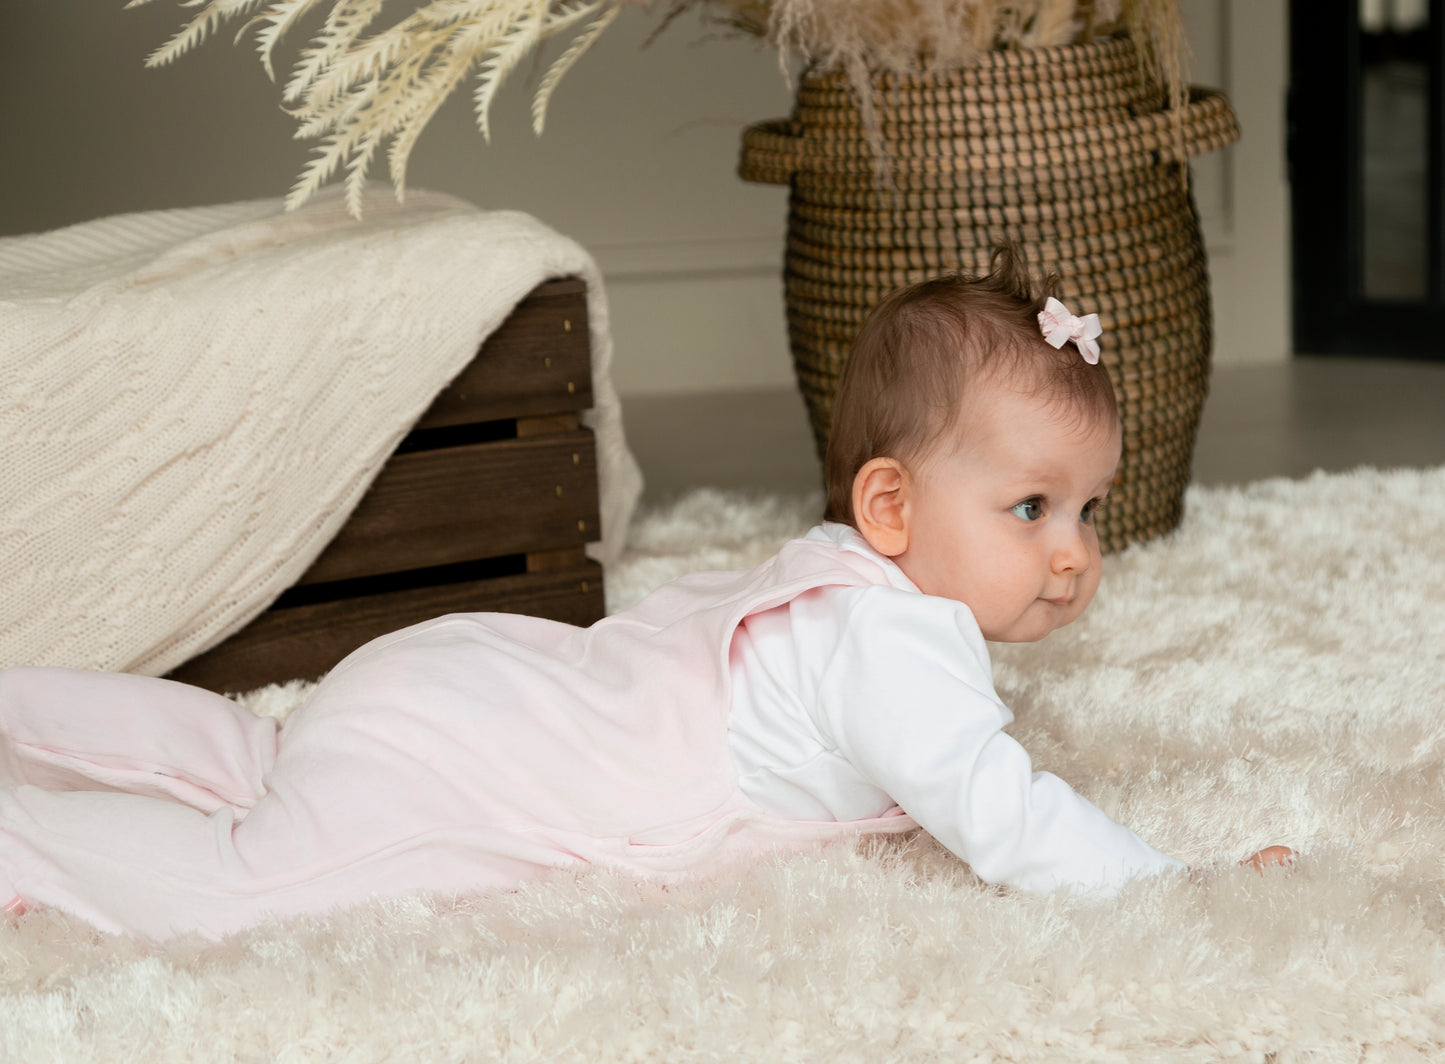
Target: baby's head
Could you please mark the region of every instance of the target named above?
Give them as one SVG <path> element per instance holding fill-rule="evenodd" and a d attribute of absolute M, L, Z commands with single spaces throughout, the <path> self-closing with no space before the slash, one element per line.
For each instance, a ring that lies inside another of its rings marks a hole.
<path fill-rule="evenodd" d="M 874 310 L 858 334 L 834 401 L 832 430 L 826 459 L 827 519 L 852 524 L 877 550 L 891 557 L 923 592 L 961 600 L 970 607 L 986 639 L 1032 641 L 1077 618 L 1092 599 L 1099 581 L 1100 551 L 1092 517 L 1110 488 L 1120 452 L 1119 420 L 1111 383 L 1103 366 L 1089 363 L 1072 340 L 1055 349 L 1045 338 L 1039 319 L 1049 292 L 1034 290 L 1019 252 L 1007 245 L 995 252 L 992 273 L 979 279 L 951 276 L 914 284 L 890 295 Z"/>

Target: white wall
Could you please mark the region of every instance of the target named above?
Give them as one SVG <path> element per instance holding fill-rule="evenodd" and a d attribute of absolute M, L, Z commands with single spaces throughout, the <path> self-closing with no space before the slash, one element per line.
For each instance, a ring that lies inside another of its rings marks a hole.
<path fill-rule="evenodd" d="M 774 54 L 747 39 L 708 39 L 696 21 L 683 18 L 646 49 L 642 42 L 658 25 L 657 8 L 626 11 L 562 82 L 540 141 L 530 132 L 528 70 L 502 90 L 493 114 L 494 142 L 487 147 L 475 131 L 466 97 L 459 95 L 440 113 L 419 144 L 409 172 L 411 185 L 455 193 L 483 206 L 526 210 L 591 248 L 604 270 L 613 306 L 618 388 L 627 395 L 791 386 L 780 281 L 787 192 L 780 187 L 745 184 L 735 176 L 739 137 L 746 123 L 787 114 L 791 98 Z M 234 48 L 227 30 L 170 68 L 148 72 L 141 59 L 181 23 L 185 12 L 170 0 L 124 11 L 121 0 L 92 0 L 81 17 L 74 2 L 13 4 L 0 39 L 0 234 L 35 231 L 117 212 L 281 195 L 307 158 L 247 42 Z M 1200 164 L 1200 200 L 1216 281 L 1217 357 L 1221 363 L 1279 360 L 1287 353 L 1283 176 L 1280 160 L 1284 6 L 1240 0 L 1185 0 L 1197 40 L 1196 79 L 1229 90 L 1246 131 L 1244 143 Z"/>
<path fill-rule="evenodd" d="M 1181 0 L 1189 28 L 1192 50 L 1191 75 L 1196 83 L 1225 90 L 1241 126 L 1241 139 L 1229 148 L 1197 158 L 1193 164 L 1197 199 L 1210 263 L 1215 325 L 1214 360 L 1220 366 L 1284 362 L 1291 352 L 1289 273 L 1289 201 L 1286 177 L 1284 108 L 1288 74 L 1287 4 L 1254 0 Z"/>

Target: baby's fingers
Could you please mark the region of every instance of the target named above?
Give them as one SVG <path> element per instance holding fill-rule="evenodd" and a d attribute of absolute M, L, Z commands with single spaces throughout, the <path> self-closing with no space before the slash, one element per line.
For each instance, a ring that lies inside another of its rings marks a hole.
<path fill-rule="evenodd" d="M 1264 849 L 1240 862 L 1241 864 L 1252 868 L 1257 872 L 1262 874 L 1265 867 L 1275 865 L 1294 866 L 1296 855 L 1290 848 L 1284 846 L 1276 845 Z"/>

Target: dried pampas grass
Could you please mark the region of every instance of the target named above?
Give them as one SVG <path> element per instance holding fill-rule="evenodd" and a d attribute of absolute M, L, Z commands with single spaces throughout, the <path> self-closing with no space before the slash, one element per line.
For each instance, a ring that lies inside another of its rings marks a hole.
<path fill-rule="evenodd" d="M 545 40 L 572 32 L 571 43 L 540 80 L 534 107 L 534 125 L 540 134 L 547 103 L 561 77 L 616 16 L 620 0 L 430 0 L 385 28 L 373 29 L 387 0 L 209 0 L 175 36 L 147 59 L 150 67 L 170 63 L 206 39 L 222 23 L 248 16 L 263 66 L 274 79 L 274 51 L 289 31 L 330 3 L 325 19 L 297 61 L 282 97 L 299 123 L 297 138 L 320 140 L 320 147 L 289 194 L 287 206 L 293 209 L 309 199 L 340 171 L 345 170 L 348 211 L 359 218 L 369 169 L 381 146 L 387 142 L 390 173 L 399 199 L 404 195 L 406 167 L 413 145 L 443 102 L 475 72 L 474 104 L 480 131 L 488 138 L 491 100 L 510 72 Z M 130 8 L 151 0 L 130 0 Z"/>
<path fill-rule="evenodd" d="M 473 101 L 479 130 L 487 138 L 492 100 L 507 76 L 545 41 L 558 36 L 571 39 L 540 80 L 532 105 L 533 126 L 540 135 L 551 96 L 562 78 L 625 6 L 644 6 L 649 0 L 413 0 L 407 13 L 388 25 L 377 26 L 388 0 L 186 0 L 197 13 L 148 59 L 148 66 L 167 65 L 200 44 L 223 25 L 236 22 L 251 30 L 266 73 L 275 78 L 275 52 L 285 37 L 311 21 L 314 34 L 297 59 L 282 96 L 299 123 L 297 138 L 318 140 L 320 145 L 288 196 L 288 207 L 299 206 L 344 171 L 349 211 L 359 217 L 368 171 L 384 146 L 397 198 L 404 196 L 407 163 L 414 143 L 443 102 L 466 81 L 474 78 Z M 869 73 L 882 70 L 904 73 L 965 64 L 984 51 L 1064 45 L 1128 29 L 1137 40 L 1154 77 L 1182 104 L 1184 94 L 1182 21 L 1177 0 L 674 0 L 663 25 L 690 8 L 731 29 L 768 38 L 783 54 L 820 67 L 846 70 L 868 115 Z M 151 0 L 129 0 L 132 8 Z"/>
<path fill-rule="evenodd" d="M 900 72 L 967 63 L 981 52 L 1001 49 L 1056 46 L 1085 40 L 1120 28 L 1123 4 L 1118 0 L 1094 4 L 1068 0 L 976 0 L 972 3 L 949 0 L 874 0 L 865 4 L 847 0 L 773 0 L 766 34 L 779 46 L 827 67 L 863 65 Z"/>

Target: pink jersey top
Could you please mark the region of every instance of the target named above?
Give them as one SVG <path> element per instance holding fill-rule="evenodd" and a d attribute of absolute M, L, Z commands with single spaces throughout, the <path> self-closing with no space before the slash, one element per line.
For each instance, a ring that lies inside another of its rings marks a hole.
<path fill-rule="evenodd" d="M 270 788 L 284 801 L 290 778 L 303 784 L 342 758 L 356 765 L 359 785 L 414 796 L 416 829 L 460 832 L 483 864 L 498 847 L 512 860 L 549 866 L 597 863 L 655 875 L 704 872 L 747 853 L 849 833 L 905 830 L 917 826 L 896 808 L 849 823 L 792 819 L 767 813 L 743 794 L 727 746 L 731 678 L 728 663 L 730 641 L 741 620 L 819 586 L 882 583 L 886 574 L 866 558 L 827 544 L 799 540 L 753 571 L 697 573 L 662 587 L 636 606 L 584 629 L 528 617 L 492 614 L 453 614 L 379 638 L 343 660 L 285 726 Z"/>

